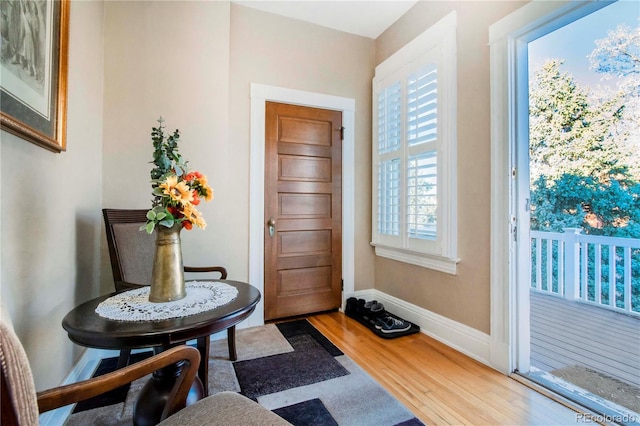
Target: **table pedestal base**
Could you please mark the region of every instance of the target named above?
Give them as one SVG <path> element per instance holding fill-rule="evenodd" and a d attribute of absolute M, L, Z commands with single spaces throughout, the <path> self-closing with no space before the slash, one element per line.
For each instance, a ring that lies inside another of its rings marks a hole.
<path fill-rule="evenodd" d="M 155 425 L 159 423 L 164 409 L 173 388 L 176 380 L 181 373 L 185 360 L 162 369 L 155 371 L 152 376 L 142 389 L 135 404 L 133 414 L 133 424 L 136 426 L 142 426 Z M 186 403 L 187 406 L 196 402 L 204 397 L 204 392 L 202 383 L 198 377 L 196 376 L 189 392 Z M 154 352 L 161 352 L 154 348 Z"/>

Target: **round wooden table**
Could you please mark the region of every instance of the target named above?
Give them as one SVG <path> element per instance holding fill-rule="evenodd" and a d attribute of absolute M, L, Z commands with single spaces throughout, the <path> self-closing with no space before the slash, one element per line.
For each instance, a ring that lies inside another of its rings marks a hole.
<path fill-rule="evenodd" d="M 141 321 L 123 321 L 113 320 L 99 316 L 95 311 L 98 304 L 117 293 L 113 293 L 95 298 L 76 307 L 63 318 L 62 325 L 73 342 L 86 347 L 119 350 L 126 349 L 153 348 L 156 353 L 198 338 L 201 360 L 198 373 L 199 380 L 192 389 L 195 395 L 190 397 L 191 402 L 207 395 L 208 385 L 209 336 L 215 333 L 231 329 L 250 315 L 254 310 L 261 297 L 260 293 L 255 287 L 242 282 L 227 280 L 216 280 L 235 287 L 238 291 L 237 297 L 229 303 L 212 310 L 193 315 L 165 320 Z M 134 410 L 134 423 L 138 425 L 158 423 L 166 399 L 162 400 L 164 392 L 170 392 L 173 383 L 181 370 L 181 364 L 170 368 L 157 371 L 142 391 Z M 230 357 L 235 360 L 235 333 L 228 332 Z"/>

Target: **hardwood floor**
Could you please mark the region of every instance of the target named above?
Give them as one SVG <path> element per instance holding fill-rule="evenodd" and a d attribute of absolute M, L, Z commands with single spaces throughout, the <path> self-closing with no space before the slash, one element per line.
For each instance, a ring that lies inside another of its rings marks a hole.
<path fill-rule="evenodd" d="M 356 321 L 339 312 L 331 312 L 308 317 L 309 321 L 349 357 L 365 370 L 427 425 L 566 425 L 582 423 L 576 412 L 550 399 L 530 388 L 460 353 L 422 333 L 389 340 L 380 338 Z"/>

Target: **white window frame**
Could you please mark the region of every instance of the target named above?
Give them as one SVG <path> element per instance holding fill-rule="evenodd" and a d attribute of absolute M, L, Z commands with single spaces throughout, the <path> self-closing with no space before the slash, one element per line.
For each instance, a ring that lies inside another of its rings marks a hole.
<path fill-rule="evenodd" d="M 457 14 L 453 11 L 377 66 L 373 83 L 373 98 L 372 201 L 372 245 L 379 256 L 455 275 L 457 271 L 457 264 L 460 260 L 457 256 L 457 157 L 456 144 L 457 105 L 456 38 Z M 415 148 L 409 148 L 406 139 L 406 115 L 403 111 L 401 148 L 398 150 L 401 162 L 400 213 L 400 235 L 395 236 L 378 233 L 378 169 L 380 162 L 389 158 L 389 154 L 379 154 L 378 143 L 378 98 L 380 91 L 397 81 L 401 81 L 403 110 L 406 104 L 406 81 L 409 74 L 427 63 L 436 63 L 438 76 L 438 104 L 437 141 L 427 143 L 435 148 L 437 155 L 437 228 L 435 240 L 424 240 L 409 237 L 407 232 L 406 191 L 406 166 L 409 156 L 415 154 Z"/>

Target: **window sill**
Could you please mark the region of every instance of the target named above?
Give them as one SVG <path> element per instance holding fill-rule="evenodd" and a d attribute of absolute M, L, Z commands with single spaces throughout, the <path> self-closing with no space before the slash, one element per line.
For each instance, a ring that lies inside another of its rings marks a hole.
<path fill-rule="evenodd" d="M 438 271 L 453 275 L 457 275 L 457 265 L 460 260 L 459 258 L 452 258 L 429 254 L 416 252 L 408 250 L 371 243 L 374 246 L 376 255 L 382 257 Z"/>

